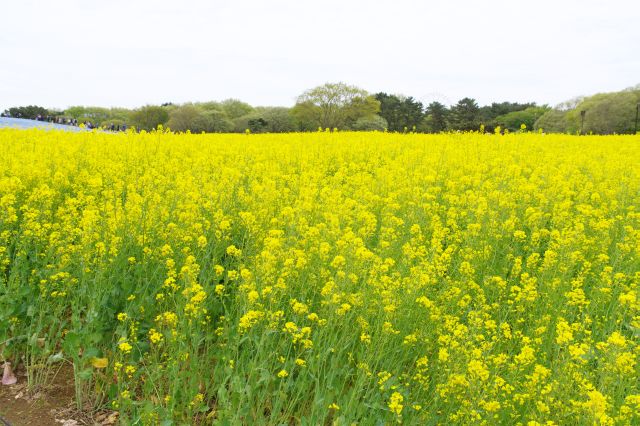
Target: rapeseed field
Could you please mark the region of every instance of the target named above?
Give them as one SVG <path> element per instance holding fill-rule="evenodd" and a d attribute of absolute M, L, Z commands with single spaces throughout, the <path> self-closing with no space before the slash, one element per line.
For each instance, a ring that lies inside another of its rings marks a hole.
<path fill-rule="evenodd" d="M 434 135 L 332 132 L 261 135 L 190 135 L 161 131 L 123 134 L 0 130 L 0 359 L 27 371 L 30 389 L 46 386 L 62 363 L 73 364 L 78 406 L 117 410 L 122 424 L 129 424 L 476 425 L 640 425 L 640 138 L 636 136 L 580 136 L 522 133 L 503 135 L 468 133 Z"/>

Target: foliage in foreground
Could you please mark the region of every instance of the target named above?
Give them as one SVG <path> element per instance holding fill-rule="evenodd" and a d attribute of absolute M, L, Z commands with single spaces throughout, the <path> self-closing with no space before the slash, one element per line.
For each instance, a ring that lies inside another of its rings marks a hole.
<path fill-rule="evenodd" d="M 531 134 L 483 135 L 472 133 L 431 136 L 372 133 L 319 133 L 276 135 L 181 135 L 156 132 L 117 134 L 0 130 L 0 317 L 0 355 L 27 368 L 31 387 L 46 385 L 46 371 L 56 369 L 61 358 L 74 364 L 78 404 L 106 404 L 120 411 L 123 423 L 320 424 L 393 424 L 638 424 L 640 420 L 639 358 L 640 212 L 640 140 L 634 136 L 582 137 Z"/>

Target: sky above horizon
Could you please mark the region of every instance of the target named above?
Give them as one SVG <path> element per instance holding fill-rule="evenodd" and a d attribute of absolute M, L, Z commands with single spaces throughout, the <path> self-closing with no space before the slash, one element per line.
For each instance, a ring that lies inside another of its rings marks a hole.
<path fill-rule="evenodd" d="M 0 3 L 0 111 L 11 106 L 35 104 L 51 108 L 85 105 L 134 107 L 147 104 L 176 103 L 237 98 L 254 105 L 293 105 L 298 94 L 322 83 L 342 81 L 375 92 L 403 94 L 427 103 L 436 100 L 450 105 L 463 97 L 473 97 L 482 105 L 503 101 L 533 102 L 554 105 L 577 96 L 620 90 L 640 83 L 640 2 L 625 0 L 510 1 L 504 0 L 456 0 L 444 2 L 409 0 L 380 1 L 342 0 L 307 1 L 283 0 L 261 1 L 255 0 L 113 1 L 61 0 L 54 2 L 24 0 Z"/>

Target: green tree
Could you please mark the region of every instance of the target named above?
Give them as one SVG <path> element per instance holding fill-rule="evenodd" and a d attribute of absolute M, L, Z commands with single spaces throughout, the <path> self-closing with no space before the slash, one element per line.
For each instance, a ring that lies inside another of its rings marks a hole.
<path fill-rule="evenodd" d="M 92 123 L 101 125 L 108 126 L 112 123 L 122 125 L 131 121 L 130 117 L 135 112 L 125 108 L 108 108 L 93 106 L 74 106 L 67 108 L 64 112 L 57 114 L 49 113 L 52 115 L 60 115 L 77 119 L 80 122 L 84 122 L 88 121 Z"/>
<path fill-rule="evenodd" d="M 584 111 L 584 132 L 597 134 L 632 133 L 635 125 L 635 113 L 640 97 L 640 87 L 633 87 L 618 92 L 602 93 L 587 97 L 578 97 L 562 103 L 540 117 L 535 124 L 536 129 L 541 128 L 548 132 L 559 132 L 576 133 L 580 131 L 582 126 L 582 111 Z"/>
<path fill-rule="evenodd" d="M 131 122 L 130 121 L 130 115 L 131 115 L 133 111 L 129 109 L 125 108 L 119 108 L 115 107 L 117 108 L 110 108 L 108 115 L 109 120 L 110 119 L 116 120 L 120 120 L 125 123 Z"/>
<path fill-rule="evenodd" d="M 557 109 L 551 109 L 542 115 L 535 123 L 533 128 L 536 130 L 543 129 L 543 131 L 550 133 L 564 133 L 568 132 L 569 128 L 569 124 L 567 118 L 567 112 Z"/>
<path fill-rule="evenodd" d="M 466 97 L 462 99 L 455 105 L 451 108 L 449 122 L 452 129 L 465 131 L 478 130 L 480 124 L 480 110 L 476 100 Z"/>
<path fill-rule="evenodd" d="M 365 90 L 342 83 L 327 83 L 321 86 L 308 90 L 298 97 L 297 102 L 291 112 L 297 120 L 304 125 L 310 124 L 315 127 L 344 129 L 352 126 L 358 118 L 369 116 L 376 113 L 380 110 L 380 102 L 368 94 Z"/>
<path fill-rule="evenodd" d="M 531 107 L 535 107 L 537 105 L 534 103 L 526 103 L 502 102 L 498 103 L 494 102 L 490 105 L 481 107 L 480 110 L 480 114 L 481 120 L 485 123 L 490 123 L 496 118 L 510 113 L 524 110 Z"/>
<path fill-rule="evenodd" d="M 291 109 L 284 107 L 265 107 L 260 110 L 265 121 L 266 119 L 268 132 L 293 132 L 297 130 L 292 116 L 291 115 Z"/>
<path fill-rule="evenodd" d="M 195 133 L 221 133 L 232 132 L 234 129 L 234 123 L 221 108 L 216 108 L 215 103 L 199 103 L 197 104 L 189 103 L 178 106 L 173 106 L 170 110 L 167 125 L 171 130 L 181 132 L 189 131 Z"/>
<path fill-rule="evenodd" d="M 246 103 L 236 99 L 227 99 L 220 103 L 221 108 L 225 113 L 229 119 L 233 120 L 248 114 L 252 112 L 254 108 L 250 105 Z"/>
<path fill-rule="evenodd" d="M 480 107 L 480 123 L 485 125 L 486 130 L 493 133 L 495 126 L 501 125 L 495 121 L 497 118 L 515 112 L 523 111 L 531 107 L 536 107 L 535 103 L 502 102 L 498 103 L 495 102 L 490 105 Z"/>
<path fill-rule="evenodd" d="M 573 109 L 567 112 L 567 118 L 570 124 L 570 131 L 575 132 L 579 131 L 581 127 L 581 111 L 585 111 L 584 124 L 584 133 L 609 134 L 616 134 L 633 133 L 634 127 L 636 107 L 637 103 L 640 102 L 640 90 L 627 90 L 618 92 L 598 94 L 585 98 Z"/>
<path fill-rule="evenodd" d="M 424 117 L 423 106 L 421 102 L 417 101 L 412 97 L 406 97 L 395 95 L 391 95 L 381 92 L 374 96 L 380 103 L 380 110 L 379 115 L 387 121 L 388 125 L 388 130 L 393 131 L 403 131 L 406 129 L 411 130 L 419 125 Z"/>
<path fill-rule="evenodd" d="M 182 132 L 192 129 L 195 122 L 203 110 L 192 104 L 188 103 L 174 108 L 169 112 L 169 119 L 167 123 L 168 127 L 173 131 Z"/>
<path fill-rule="evenodd" d="M 439 102 L 435 101 L 427 106 L 425 110 L 425 117 L 419 127 L 420 131 L 432 133 L 437 133 L 445 131 L 448 127 L 447 120 L 449 113 L 449 111 L 445 105 Z"/>
<path fill-rule="evenodd" d="M 27 106 L 17 107 L 12 107 L 5 110 L 4 113 L 16 118 L 35 119 L 39 115 L 43 117 L 49 115 L 49 111 L 45 108 L 40 106 L 32 105 Z"/>
<path fill-rule="evenodd" d="M 68 108 L 63 111 L 64 116 L 69 117 L 80 120 L 82 116 L 86 114 L 87 110 L 87 107 L 83 106 L 72 106 Z"/>
<path fill-rule="evenodd" d="M 389 128 L 386 120 L 382 117 L 376 114 L 368 116 L 358 118 L 352 126 L 353 130 L 364 131 L 382 131 Z"/>
<path fill-rule="evenodd" d="M 208 111 L 200 111 L 198 115 L 194 119 L 189 128 L 192 132 L 197 133 L 205 132 L 206 133 L 222 133 L 231 132 L 233 129 L 233 123 L 224 112 L 215 110 L 210 110 Z"/>
<path fill-rule="evenodd" d="M 147 105 L 133 111 L 130 116 L 130 125 L 131 125 L 140 130 L 149 130 L 156 129 L 160 125 L 165 125 L 169 119 L 169 114 L 166 108 L 161 106 Z"/>
<path fill-rule="evenodd" d="M 530 107 L 520 111 L 513 111 L 497 117 L 493 121 L 493 125 L 498 125 L 505 129 L 512 131 L 520 130 L 522 124 L 526 125 L 528 129 L 534 129 L 534 126 L 538 119 L 551 109 L 545 105 L 541 107 Z"/>
<path fill-rule="evenodd" d="M 213 101 L 209 101 L 207 102 L 201 102 L 195 103 L 193 104 L 202 110 L 207 111 L 219 111 L 224 112 L 223 107 L 221 103 L 219 102 Z"/>
<path fill-rule="evenodd" d="M 296 124 L 290 112 L 290 108 L 282 107 L 256 107 L 253 112 L 244 116 L 234 120 L 234 130 L 237 132 L 244 132 L 247 128 L 253 133 L 269 133 L 292 132 L 297 130 Z"/>

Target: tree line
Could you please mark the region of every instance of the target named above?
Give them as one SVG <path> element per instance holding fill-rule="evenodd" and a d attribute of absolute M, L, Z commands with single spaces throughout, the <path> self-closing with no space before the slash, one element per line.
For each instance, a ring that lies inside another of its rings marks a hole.
<path fill-rule="evenodd" d="M 447 131 L 469 131 L 483 129 L 488 132 L 515 131 L 523 128 L 565 133 L 632 133 L 637 127 L 637 112 L 640 107 L 640 85 L 620 92 L 608 93 L 573 99 L 554 108 L 534 103 L 503 102 L 480 106 L 475 99 L 467 97 L 450 106 L 435 101 L 425 105 L 413 97 L 381 92 L 372 94 L 360 88 L 342 83 L 328 83 L 303 92 L 297 99 L 294 107 L 255 107 L 236 99 L 196 103 L 149 105 L 134 109 L 74 106 L 62 111 L 51 110 L 38 106 L 15 107 L 5 110 L 2 115 L 34 119 L 38 116 L 49 116 L 91 123 L 109 129 L 131 126 L 141 130 L 156 129 L 159 125 L 181 132 L 189 131 L 193 133 L 234 132 L 268 133 L 326 130 L 377 130 L 382 131 L 436 133 Z"/>

